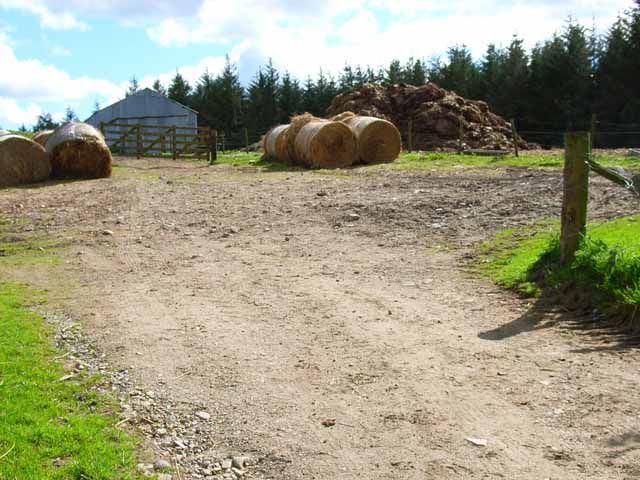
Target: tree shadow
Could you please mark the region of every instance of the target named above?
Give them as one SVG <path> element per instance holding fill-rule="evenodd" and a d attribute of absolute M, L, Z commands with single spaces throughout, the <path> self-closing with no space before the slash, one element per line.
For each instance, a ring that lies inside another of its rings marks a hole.
<path fill-rule="evenodd" d="M 585 338 L 584 347 L 574 349 L 570 352 L 578 354 L 582 353 L 605 352 L 618 353 L 624 351 L 634 350 L 640 347 L 640 336 L 637 329 L 629 327 L 629 323 L 614 314 L 597 310 L 592 307 L 589 302 L 584 302 L 580 305 L 575 305 L 581 300 L 574 298 L 572 302 L 567 302 L 563 295 L 556 292 L 546 292 L 521 316 L 510 322 L 493 329 L 479 333 L 478 337 L 484 340 L 495 341 L 502 341 L 524 333 L 535 332 L 553 327 L 571 331 Z"/>

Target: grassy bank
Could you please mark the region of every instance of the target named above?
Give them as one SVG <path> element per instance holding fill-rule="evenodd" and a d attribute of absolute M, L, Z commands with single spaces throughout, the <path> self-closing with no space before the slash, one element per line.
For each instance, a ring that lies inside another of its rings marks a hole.
<path fill-rule="evenodd" d="M 544 288 L 557 289 L 571 286 L 588 293 L 595 303 L 618 307 L 634 314 L 640 307 L 640 214 L 608 221 L 588 224 L 588 234 L 572 263 L 566 266 L 559 266 L 559 247 L 558 234 L 559 226 L 557 222 L 544 222 L 532 228 L 506 230 L 498 234 L 493 240 L 481 246 L 481 269 L 497 283 L 507 288 L 514 289 L 528 295 L 538 295 Z"/>

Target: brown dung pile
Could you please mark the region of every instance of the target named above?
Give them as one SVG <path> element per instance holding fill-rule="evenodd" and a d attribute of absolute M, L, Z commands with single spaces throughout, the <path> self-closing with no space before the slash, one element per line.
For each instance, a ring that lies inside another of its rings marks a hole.
<path fill-rule="evenodd" d="M 290 162 L 290 157 L 288 151 L 286 139 L 286 135 L 290 125 L 280 125 L 269 130 L 263 139 L 263 148 L 265 157 L 284 162 Z"/>
<path fill-rule="evenodd" d="M 356 162 L 358 157 L 357 140 L 351 129 L 341 122 L 330 121 L 314 117 L 309 114 L 293 117 L 287 133 L 287 146 L 291 159 L 298 163 L 309 167 L 332 168 L 343 168 L 351 165 Z"/>
<path fill-rule="evenodd" d="M 3 132 L 0 136 L 0 187 L 14 186 L 38 182 L 46 180 L 49 176 L 51 172 L 51 166 L 42 146 L 25 137 L 18 135 L 7 134 Z"/>
<path fill-rule="evenodd" d="M 413 148 L 419 150 L 475 149 L 509 150 L 513 148 L 511 127 L 510 123 L 490 111 L 486 102 L 465 99 L 450 91 L 445 90 L 432 83 L 418 87 L 402 84 L 385 87 L 374 84 L 368 84 L 335 97 L 328 111 L 328 116 L 335 116 L 344 112 L 354 112 L 359 115 L 386 119 L 399 128 L 404 142 L 408 143 L 408 127 L 412 119 L 412 138 Z M 520 139 L 518 145 L 523 149 L 536 147 L 528 144 Z M 462 144 L 459 143 L 462 132 Z"/>
<path fill-rule="evenodd" d="M 44 147 L 45 147 L 47 139 L 53 134 L 54 130 L 40 130 L 42 131 L 38 131 L 33 137 L 33 140 L 37 143 Z"/>
<path fill-rule="evenodd" d="M 69 122 L 57 128 L 46 143 L 46 150 L 51 160 L 53 176 L 60 178 L 102 178 L 111 176 L 112 162 L 111 153 L 101 133 L 96 129 L 88 124 L 77 122 Z"/>
<path fill-rule="evenodd" d="M 390 122 L 379 118 L 364 116 L 359 116 L 349 111 L 335 116 L 331 120 L 343 122 L 351 128 L 357 137 L 358 143 L 359 161 L 366 164 L 374 163 L 393 162 L 398 156 L 402 148 L 402 142 L 400 133 L 396 127 Z"/>

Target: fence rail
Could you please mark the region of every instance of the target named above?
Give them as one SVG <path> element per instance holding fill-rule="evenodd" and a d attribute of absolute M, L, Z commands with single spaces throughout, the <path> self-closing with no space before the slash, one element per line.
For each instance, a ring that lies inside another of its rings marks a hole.
<path fill-rule="evenodd" d="M 140 158 L 146 156 L 170 156 L 174 159 L 183 158 L 191 158 L 214 161 L 217 155 L 217 131 L 208 127 L 200 127 L 153 125 L 121 123 L 112 122 L 108 123 L 100 123 L 100 129 L 103 134 L 108 145 L 115 154 Z"/>

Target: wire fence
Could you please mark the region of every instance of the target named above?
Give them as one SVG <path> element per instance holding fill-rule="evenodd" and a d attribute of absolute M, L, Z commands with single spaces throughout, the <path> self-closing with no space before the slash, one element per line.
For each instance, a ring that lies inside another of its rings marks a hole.
<path fill-rule="evenodd" d="M 640 124 L 628 123 L 602 122 L 593 120 L 592 122 L 573 123 L 568 125 L 557 122 L 529 121 L 516 121 L 518 135 L 528 142 L 537 144 L 544 148 L 562 148 L 564 144 L 564 136 L 567 131 L 587 131 L 591 133 L 592 148 L 607 149 L 640 148 Z"/>

